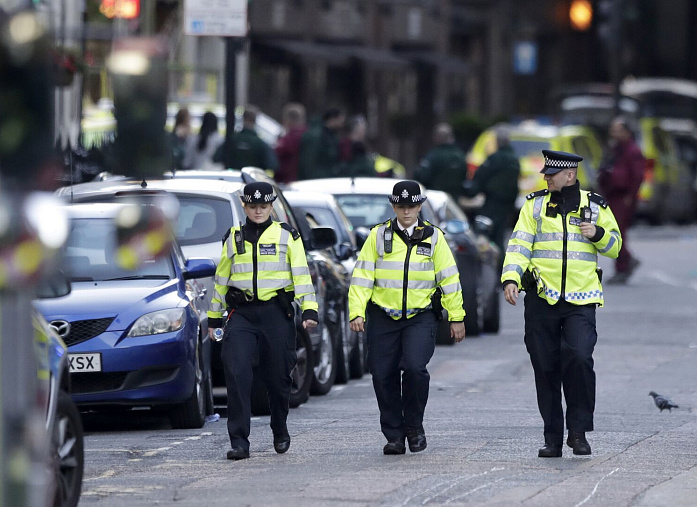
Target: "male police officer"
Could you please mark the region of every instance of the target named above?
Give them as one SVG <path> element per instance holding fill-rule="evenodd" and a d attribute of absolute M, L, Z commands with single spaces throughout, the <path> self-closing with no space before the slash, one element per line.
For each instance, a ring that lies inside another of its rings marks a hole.
<path fill-rule="evenodd" d="M 286 424 L 291 386 L 291 372 L 296 362 L 296 334 L 293 309 L 291 303 L 294 298 L 298 300 L 303 311 L 302 318 L 304 328 L 316 327 L 318 320 L 318 307 L 302 241 L 298 233 L 287 224 L 273 221 L 271 217 L 272 203 L 276 198 L 272 186 L 265 182 L 253 182 L 245 186 L 241 198 L 247 219 L 243 227 L 233 226 L 223 242 L 223 247 L 215 278 L 215 290 L 208 315 L 209 333 L 213 338 L 213 329 L 223 327 L 222 313 L 227 308 L 230 314 L 224 333 L 221 356 L 226 380 L 228 407 L 228 431 L 231 443 L 227 458 L 233 460 L 249 458 L 251 402 L 254 357 L 258 352 L 259 370 L 268 389 L 271 414 L 270 423 L 274 437 L 274 449 L 278 454 L 286 453 L 291 443 Z"/>
<path fill-rule="evenodd" d="M 595 306 L 603 304 L 603 293 L 597 263 L 597 253 L 616 259 L 621 247 L 621 235 L 614 216 L 603 198 L 592 192 L 580 190 L 576 177 L 578 164 L 583 158 L 570 153 L 543 150 L 545 164 L 542 170 L 549 188 L 528 195 L 508 245 L 501 279 L 506 301 L 515 306 L 520 288 L 525 289 L 525 341 L 534 370 L 539 410 L 544 422 L 545 446 L 539 450 L 538 457 L 561 457 L 564 427 L 561 393 L 562 385 L 567 406 L 566 423 L 568 430 L 567 443 L 576 455 L 590 455 L 591 450 L 584 433 L 593 430 L 593 416 L 595 401 L 595 377 L 592 354 L 597 340 L 595 321 Z"/>
<path fill-rule="evenodd" d="M 373 227 L 362 249 L 353 272 L 349 293 L 350 328 L 354 331 L 363 331 L 367 305 L 368 321 L 367 332 L 370 367 L 379 408 L 382 431 L 388 441 L 383 450 L 384 454 L 404 454 L 406 450 L 404 442 L 406 436 L 411 453 L 424 450 L 427 444 L 423 424 L 423 417 L 428 395 L 430 377 L 426 367 L 435 350 L 435 338 L 442 306 L 448 310 L 451 336 L 458 342 L 465 338 L 463 302 L 458 270 L 442 231 L 418 218 L 422 203 L 427 199 L 416 181 L 403 181 L 394 185 L 390 200 L 397 217 Z"/>

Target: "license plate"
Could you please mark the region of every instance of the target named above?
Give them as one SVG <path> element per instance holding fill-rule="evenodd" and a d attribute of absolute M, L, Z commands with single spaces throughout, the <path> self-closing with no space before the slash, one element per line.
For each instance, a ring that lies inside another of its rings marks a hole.
<path fill-rule="evenodd" d="M 102 371 L 101 354 L 97 353 L 89 353 L 85 354 L 69 354 L 69 358 L 70 372 L 97 372 Z"/>

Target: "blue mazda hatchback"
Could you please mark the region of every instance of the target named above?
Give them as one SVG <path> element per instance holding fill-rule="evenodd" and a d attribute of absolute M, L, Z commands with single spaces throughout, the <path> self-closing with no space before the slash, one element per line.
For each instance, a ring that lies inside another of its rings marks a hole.
<path fill-rule="evenodd" d="M 72 285 L 72 292 L 67 296 L 36 301 L 38 309 L 67 345 L 73 399 L 81 410 L 146 407 L 167 411 L 173 428 L 200 428 L 213 407 L 210 365 L 210 343 L 207 330 L 205 289 L 197 279 L 214 275 L 215 265 L 211 259 L 185 258 L 175 239 L 166 254 L 126 271 L 114 261 L 118 245 L 115 217 L 126 204 L 81 204 L 67 207 L 71 218 L 71 229 L 63 253 L 63 268 Z"/>

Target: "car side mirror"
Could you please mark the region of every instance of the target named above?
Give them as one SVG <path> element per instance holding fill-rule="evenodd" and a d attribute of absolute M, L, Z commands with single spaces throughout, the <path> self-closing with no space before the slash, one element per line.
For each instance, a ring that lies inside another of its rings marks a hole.
<path fill-rule="evenodd" d="M 350 258 L 355 253 L 355 249 L 353 247 L 350 243 L 344 242 L 339 245 L 337 255 L 340 260 L 346 260 Z"/>
<path fill-rule="evenodd" d="M 490 234 L 493 228 L 493 222 L 491 218 L 481 215 L 475 216 L 475 229 L 479 234 L 488 235 Z"/>
<path fill-rule="evenodd" d="M 185 264 L 185 271 L 183 272 L 183 276 L 186 280 L 190 279 L 210 277 L 215 275 L 216 265 L 211 259 L 205 258 L 189 258 Z"/>
<path fill-rule="evenodd" d="M 47 299 L 63 297 L 71 293 L 71 285 L 69 280 L 63 271 L 57 270 L 50 274 L 42 277 L 36 287 L 36 297 L 39 299 Z"/>
<path fill-rule="evenodd" d="M 355 229 L 354 232 L 356 239 L 357 246 L 359 250 L 362 248 L 370 233 L 370 231 L 368 228 L 360 226 Z"/>
<path fill-rule="evenodd" d="M 336 232 L 331 227 L 317 227 L 310 230 L 310 243 L 313 249 L 320 250 L 332 247 L 336 244 L 337 240 Z"/>
<path fill-rule="evenodd" d="M 460 220 L 454 219 L 445 222 L 441 225 L 443 229 L 445 229 L 446 233 L 453 234 L 461 234 L 465 232 L 469 229 L 469 224 Z"/>

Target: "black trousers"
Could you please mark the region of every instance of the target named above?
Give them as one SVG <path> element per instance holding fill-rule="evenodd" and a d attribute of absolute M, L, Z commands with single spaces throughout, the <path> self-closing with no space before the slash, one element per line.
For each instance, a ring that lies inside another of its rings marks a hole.
<path fill-rule="evenodd" d="M 270 426 L 275 436 L 287 435 L 286 421 L 289 409 L 289 399 L 291 387 L 291 372 L 296 362 L 296 334 L 295 323 L 289 319 L 275 300 L 265 304 L 254 303 L 240 307 L 233 312 L 225 328 L 221 354 L 227 389 L 228 411 L 228 428 L 231 444 L 249 451 L 249 442 L 251 411 L 251 395 L 254 367 L 258 359 L 258 371 L 267 387 L 271 414 Z"/>
<path fill-rule="evenodd" d="M 368 304 L 367 338 L 369 350 L 368 355 L 370 370 L 380 412 L 381 429 L 388 441 L 404 441 L 407 428 L 422 429 L 424 413 L 428 397 L 430 376 L 426 368 L 435 350 L 435 339 L 438 322 L 433 312 L 427 311 L 406 320 L 394 320 L 374 304 Z"/>
<path fill-rule="evenodd" d="M 525 343 L 530 356 L 534 371 L 539 411 L 543 419 L 545 442 L 554 445 L 562 445 L 564 433 L 564 418 L 561 396 L 562 387 L 566 404 L 566 427 L 570 430 L 581 432 L 592 431 L 596 384 L 594 369 L 593 352 L 597 339 L 595 312 L 595 304 L 575 305 L 562 300 L 552 306 L 534 293 L 527 292 L 525 296 Z"/>

